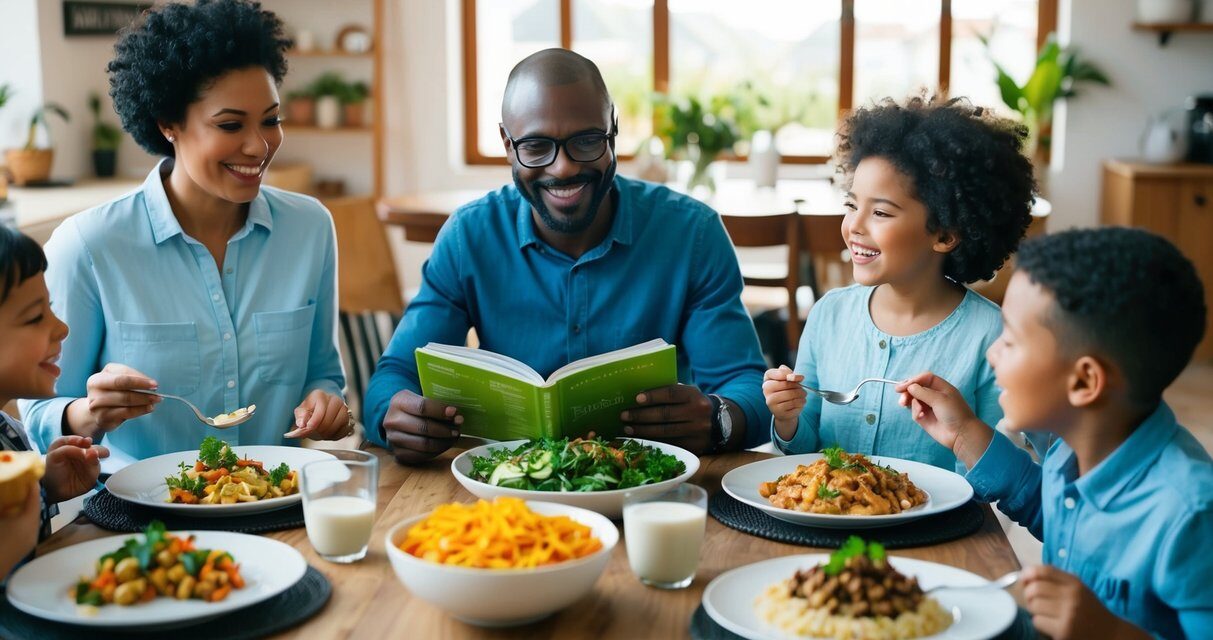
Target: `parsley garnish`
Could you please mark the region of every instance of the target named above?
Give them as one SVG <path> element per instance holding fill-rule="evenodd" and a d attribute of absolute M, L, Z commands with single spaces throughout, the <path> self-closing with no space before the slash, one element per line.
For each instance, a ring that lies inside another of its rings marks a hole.
<path fill-rule="evenodd" d="M 819 498 L 830 499 L 836 498 L 841 495 L 840 491 L 829 489 L 826 484 L 821 484 L 818 488 L 817 494 Z"/>
<path fill-rule="evenodd" d="M 170 489 L 177 488 L 190 492 L 197 496 L 202 497 L 204 493 L 206 482 L 201 476 L 191 479 L 187 473 L 188 467 L 183 461 L 179 465 L 179 475 L 166 477 L 165 480 L 167 485 Z"/>
<path fill-rule="evenodd" d="M 863 539 L 857 536 L 850 536 L 838 550 L 832 553 L 828 561 L 823 567 L 823 571 L 830 576 L 838 575 L 845 567 L 847 562 L 850 558 L 866 554 L 873 563 L 882 563 L 886 557 L 885 549 L 882 544 L 875 542 L 866 543 Z"/>
<path fill-rule="evenodd" d="M 277 486 L 289 475 L 290 471 L 289 466 L 284 462 L 269 472 L 269 481 L 272 486 Z"/>
<path fill-rule="evenodd" d="M 210 469 L 216 469 L 221 467 L 234 468 L 238 460 L 237 456 L 226 443 L 212 436 L 207 436 L 202 442 L 199 448 L 199 459 Z"/>
<path fill-rule="evenodd" d="M 861 468 L 863 466 L 846 459 L 846 453 L 840 446 L 833 446 L 822 450 L 823 457 L 832 468 L 841 470 L 857 468 Z"/>

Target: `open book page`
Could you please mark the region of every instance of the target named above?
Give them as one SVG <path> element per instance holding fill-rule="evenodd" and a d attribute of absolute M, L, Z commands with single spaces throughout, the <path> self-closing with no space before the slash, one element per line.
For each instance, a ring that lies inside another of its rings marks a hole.
<path fill-rule="evenodd" d="M 445 359 L 461 362 L 470 366 L 498 372 L 538 386 L 545 385 L 545 380 L 530 367 L 523 363 L 510 357 L 485 350 L 460 346 L 440 344 L 432 342 L 418 350 L 443 355 Z"/>
<path fill-rule="evenodd" d="M 486 368 L 483 362 L 442 353 L 428 348 L 416 349 L 418 373 L 424 396 L 458 407 L 464 421 L 460 429 L 462 433 L 496 440 L 528 439 L 551 434 L 550 408 L 546 412 L 544 396 L 550 393 L 530 381 L 518 379 L 517 372 Z"/>
<path fill-rule="evenodd" d="M 556 414 L 553 419 L 559 426 L 560 435 L 570 437 L 582 436 L 591 431 L 603 437 L 610 438 L 619 435 L 622 424 L 619 415 L 622 410 L 635 404 L 636 394 L 651 389 L 677 383 L 676 348 L 659 339 L 628 349 L 581 361 L 581 366 L 565 367 L 559 377 L 553 374 Z"/>
<path fill-rule="evenodd" d="M 546 382 L 550 385 L 555 383 L 571 374 L 595 367 L 601 364 L 631 358 L 643 354 L 655 352 L 669 346 L 665 340 L 658 338 L 646 342 L 609 352 L 581 359 L 568 364 L 556 370 L 548 378 Z"/>

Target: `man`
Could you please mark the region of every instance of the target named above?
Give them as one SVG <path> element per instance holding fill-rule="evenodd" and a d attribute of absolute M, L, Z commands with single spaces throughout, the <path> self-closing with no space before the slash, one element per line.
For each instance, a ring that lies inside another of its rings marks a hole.
<path fill-rule="evenodd" d="M 423 286 L 406 311 L 369 384 L 365 403 L 368 439 L 392 449 L 398 462 L 416 464 L 440 454 L 456 441 L 462 419 L 456 407 L 420 396 L 414 351 L 428 342 L 463 344 L 469 327 L 475 327 L 482 348 L 518 359 L 545 376 L 569 362 L 659 337 L 678 346 L 679 384 L 645 391 L 620 413 L 626 435 L 669 442 L 702 454 L 757 445 L 769 438 L 769 415 L 760 390 L 764 366 L 754 328 L 739 299 L 743 285 L 733 248 L 716 213 L 702 203 L 659 186 L 616 177 L 615 137 L 618 127 L 610 97 L 596 65 L 581 56 L 563 49 L 548 49 L 525 58 L 511 72 L 503 100 L 500 133 L 513 169 L 514 183 L 460 208 L 444 226 L 423 269 Z"/>

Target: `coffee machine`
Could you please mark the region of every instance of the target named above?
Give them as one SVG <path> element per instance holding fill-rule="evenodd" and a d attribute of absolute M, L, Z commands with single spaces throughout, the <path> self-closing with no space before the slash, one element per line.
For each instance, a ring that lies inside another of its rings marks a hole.
<path fill-rule="evenodd" d="M 1213 164 L 1213 94 L 1188 97 L 1186 106 L 1188 118 L 1188 148 L 1186 160 L 1192 162 Z"/>

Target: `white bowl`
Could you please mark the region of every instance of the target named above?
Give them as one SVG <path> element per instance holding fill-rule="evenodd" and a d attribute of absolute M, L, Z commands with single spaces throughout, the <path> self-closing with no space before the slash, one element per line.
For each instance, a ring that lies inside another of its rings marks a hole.
<path fill-rule="evenodd" d="M 392 566 L 398 578 L 413 595 L 447 611 L 455 617 L 473 625 L 495 627 L 522 625 L 544 618 L 574 603 L 590 592 L 604 569 L 619 538 L 619 532 L 611 521 L 594 512 L 561 504 L 528 501 L 527 506 L 536 513 L 549 516 L 565 515 L 575 521 L 588 526 L 603 545 L 601 549 L 585 557 L 532 569 L 482 569 L 445 565 L 423 560 L 401 550 L 398 545 L 410 528 L 430 514 L 415 516 L 397 524 L 386 534 L 385 545 Z"/>
<path fill-rule="evenodd" d="M 695 454 L 674 445 L 641 439 L 632 439 L 643 445 L 654 447 L 681 460 L 686 468 L 685 472 L 674 478 L 657 483 L 625 489 L 587 492 L 536 491 L 500 487 L 479 481 L 471 477 L 473 456 L 488 456 L 492 450 L 501 448 L 514 449 L 528 441 L 518 440 L 493 443 L 467 450 L 455 458 L 451 464 L 452 473 L 461 485 L 475 496 L 489 500 L 499 496 L 505 496 L 568 505 L 590 510 L 615 520 L 622 518 L 623 496 L 627 491 L 643 495 L 663 493 L 674 489 L 691 478 L 699 468 L 699 459 Z"/>

